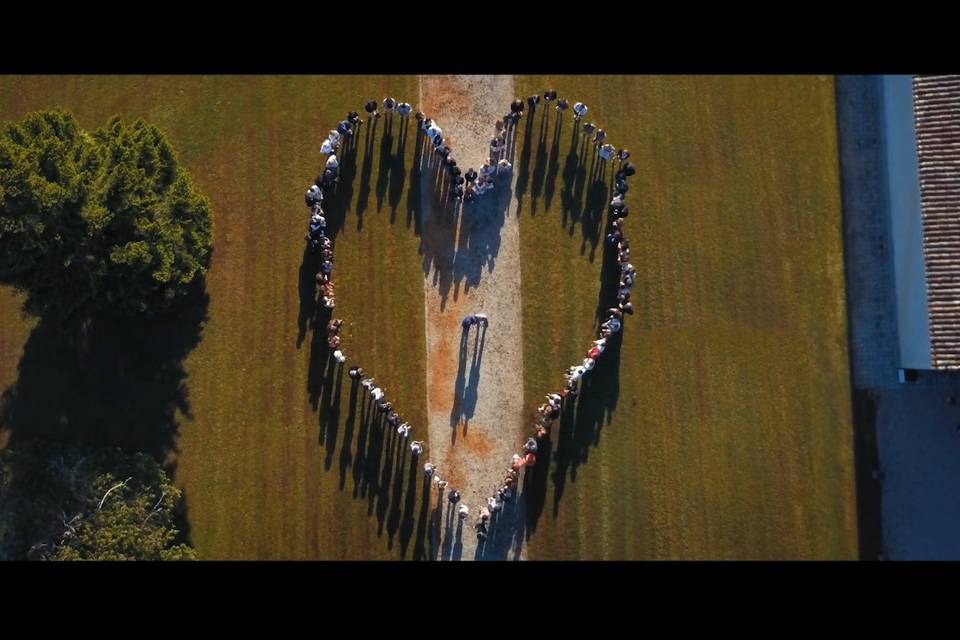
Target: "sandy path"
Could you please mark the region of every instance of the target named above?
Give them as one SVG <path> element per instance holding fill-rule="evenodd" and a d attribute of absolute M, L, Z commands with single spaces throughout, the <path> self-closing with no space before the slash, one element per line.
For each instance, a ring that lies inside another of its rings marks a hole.
<path fill-rule="evenodd" d="M 519 222 L 512 212 L 512 185 L 501 179 L 496 190 L 459 209 L 441 201 L 447 184 L 437 186 L 436 155 L 430 150 L 422 156 L 424 293 L 427 351 L 429 458 L 440 467 L 440 475 L 461 492 L 461 502 L 471 509 L 461 529 L 447 499 L 433 513 L 432 557 L 440 559 L 521 558 L 525 555 L 517 539 L 522 539 L 523 512 L 518 500 L 512 500 L 492 532 L 482 556 L 478 556 L 474 528 L 481 506 L 499 485 L 523 436 L 523 364 L 520 297 Z M 478 168 L 485 159 L 496 120 L 506 112 L 513 97 L 513 76 L 420 76 L 420 109 L 437 122 L 462 168 Z M 474 327 L 464 336 L 460 322 L 466 314 L 483 312 L 491 323 L 486 332 Z"/>

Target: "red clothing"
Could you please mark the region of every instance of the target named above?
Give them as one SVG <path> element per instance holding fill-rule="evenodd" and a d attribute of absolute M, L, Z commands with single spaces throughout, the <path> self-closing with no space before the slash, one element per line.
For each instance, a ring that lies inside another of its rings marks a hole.
<path fill-rule="evenodd" d="M 536 456 L 532 453 L 527 453 L 525 458 L 525 462 L 526 466 L 530 467 L 534 467 L 536 463 Z"/>

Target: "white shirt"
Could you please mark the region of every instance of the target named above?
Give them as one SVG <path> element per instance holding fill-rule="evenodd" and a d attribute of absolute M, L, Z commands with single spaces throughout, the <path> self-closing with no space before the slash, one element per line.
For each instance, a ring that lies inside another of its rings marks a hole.
<path fill-rule="evenodd" d="M 328 155 L 334 152 L 334 146 L 328 138 L 322 144 L 320 152 L 323 154 Z"/>
<path fill-rule="evenodd" d="M 339 144 L 341 138 L 341 134 L 335 130 L 330 130 L 328 136 L 328 140 L 335 146 Z"/>
<path fill-rule="evenodd" d="M 346 358 L 342 352 L 339 349 L 334 351 L 334 356 L 337 361 L 341 363 L 345 362 Z"/>
<path fill-rule="evenodd" d="M 465 505 L 461 505 L 458 511 L 458 512 L 461 517 L 465 517 L 468 516 L 469 512 L 469 508 Z"/>
<path fill-rule="evenodd" d="M 372 390 L 372 394 L 374 398 L 374 399 L 379 401 L 384 395 L 384 394 L 383 390 L 378 387 L 377 387 Z"/>
<path fill-rule="evenodd" d="M 583 366 L 585 370 L 589 371 L 590 369 L 591 371 L 594 366 L 595 362 L 593 359 L 589 358 L 585 358 L 583 362 Z"/>
<path fill-rule="evenodd" d="M 422 451 L 422 446 L 419 442 L 415 442 L 411 444 L 411 451 L 415 454 L 419 455 Z"/>
<path fill-rule="evenodd" d="M 333 170 L 337 169 L 339 165 L 339 161 L 335 155 L 330 155 L 327 160 L 326 165 L 327 169 L 333 169 Z"/>
<path fill-rule="evenodd" d="M 428 462 L 424 464 L 424 472 L 426 476 L 429 476 L 433 474 L 435 470 L 435 466 L 432 463 Z"/>

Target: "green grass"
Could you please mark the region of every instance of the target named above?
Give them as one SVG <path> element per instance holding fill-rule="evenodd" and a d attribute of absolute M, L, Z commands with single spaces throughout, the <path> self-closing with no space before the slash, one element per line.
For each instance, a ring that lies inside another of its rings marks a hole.
<path fill-rule="evenodd" d="M 856 530 L 833 83 L 825 78 L 566 77 L 517 79 L 517 95 L 541 92 L 549 85 L 590 105 L 589 119 L 607 129 L 610 142 L 631 147 L 638 174 L 631 182 L 628 234 L 640 279 L 633 292 L 638 314 L 628 319 L 618 368 L 603 360 L 577 423 L 554 432 L 551 462 L 537 467 L 544 481 L 530 495 L 536 526 L 529 549 L 530 558 L 856 558 Z M 386 558 L 400 555 L 377 530 L 383 504 L 353 497 L 353 467 L 347 468 L 344 491 L 339 490 L 340 455 L 347 425 L 349 384 L 342 389 L 334 457 L 319 443 L 320 419 L 309 400 L 311 335 L 297 348 L 300 274 L 305 216 L 302 193 L 316 172 L 320 139 L 345 111 L 386 93 L 416 103 L 417 79 L 409 77 L 9 77 L 0 79 L 0 122 L 36 109 L 66 106 L 90 129 L 114 115 L 143 116 L 166 131 L 198 186 L 212 201 L 216 226 L 214 259 L 207 283 L 211 306 L 203 340 L 185 361 L 191 418 L 182 415 L 175 481 L 185 489 L 191 538 L 204 558 Z M 414 140 L 410 132 L 402 184 L 382 177 L 378 148 L 371 166 L 362 230 L 356 227 L 364 157 L 361 151 L 347 220 L 337 244 L 338 315 L 348 319 L 346 354 L 375 373 L 413 425 L 426 425 L 423 298 L 418 239 L 406 223 Z M 582 358 L 593 334 L 602 246 L 591 263 L 578 225 L 571 234 L 563 227 L 565 158 L 572 129 L 567 113 L 556 166 L 549 169 L 550 144 L 540 150 L 533 131 L 522 213 L 525 392 L 530 413 L 545 393 L 560 387 L 562 370 Z M 0 289 L 0 390 L 15 382 L 21 351 L 34 322 L 20 317 L 16 297 Z M 515 163 L 520 169 L 524 121 Z"/>
<path fill-rule="evenodd" d="M 388 551 L 385 534 L 378 538 L 376 512 L 369 516 L 367 499 L 354 499 L 352 469 L 347 468 L 344 491 L 339 490 L 339 460 L 344 428 L 341 424 L 335 453 L 327 470 L 325 447 L 319 443 L 320 424 L 304 383 L 310 376 L 311 334 L 298 349 L 299 277 L 306 217 L 302 194 L 318 171 L 320 141 L 349 108 L 359 110 L 367 97 L 390 94 L 415 103 L 418 87 L 414 77 L 94 77 L 7 77 L 0 80 L 0 121 L 16 120 L 29 111 L 62 106 L 74 112 L 85 128 L 101 126 L 111 114 L 148 119 L 166 131 L 198 186 L 212 201 L 216 230 L 213 264 L 206 282 L 211 304 L 202 342 L 186 359 L 190 417 L 181 416 L 175 481 L 185 489 L 191 538 L 202 557 L 210 559 L 363 558 L 397 557 L 397 545 Z M 388 389 L 400 412 L 414 424 L 425 425 L 423 302 L 418 240 L 406 223 L 406 199 L 413 148 L 411 131 L 404 166 L 405 182 L 382 180 L 378 146 L 370 171 L 370 191 L 361 231 L 355 214 L 361 194 L 362 148 L 346 223 L 337 243 L 337 315 L 348 319 L 345 347 L 350 360 L 367 366 Z M 0 385 L 15 383 L 17 362 L 31 326 L 18 315 L 18 301 L 6 290 L 0 292 Z M 347 411 L 350 384 L 342 385 L 341 418 Z M 396 224 L 389 224 L 392 201 L 398 203 Z M 378 207 L 378 181 L 385 191 Z"/>
<path fill-rule="evenodd" d="M 516 94 L 525 96 L 551 87 L 590 106 L 587 119 L 605 128 L 612 144 L 630 148 L 638 173 L 630 182 L 627 234 L 639 280 L 632 294 L 637 313 L 627 320 L 619 363 L 602 362 L 579 421 L 554 431 L 551 468 L 536 497 L 543 502 L 529 550 L 530 558 L 652 559 L 795 558 L 856 559 L 857 541 L 833 79 L 814 77 L 518 77 Z M 572 123 L 568 112 L 561 137 L 558 176 L 549 208 L 550 170 L 536 174 L 538 127 L 533 133 L 529 155 L 531 178 L 522 205 L 524 354 L 526 403 L 531 413 L 546 392 L 561 388 L 563 369 L 583 358 L 593 334 L 603 244 L 592 263 L 582 254 L 582 228 L 563 224 L 562 182 Z M 524 121 L 520 123 L 516 165 L 522 167 Z M 550 157 L 550 139 L 539 153 L 541 164 Z"/>

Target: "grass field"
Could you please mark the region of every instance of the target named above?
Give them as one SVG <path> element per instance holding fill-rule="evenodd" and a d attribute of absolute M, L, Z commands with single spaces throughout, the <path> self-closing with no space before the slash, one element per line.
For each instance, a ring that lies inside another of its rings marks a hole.
<path fill-rule="evenodd" d="M 713 558 L 856 559 L 857 540 L 833 79 L 813 77 L 532 77 L 517 79 L 518 94 L 527 95 L 550 87 L 591 107 L 586 120 L 605 128 L 612 144 L 629 147 L 638 174 L 631 180 L 627 234 L 639 279 L 632 296 L 638 313 L 627 320 L 620 354 L 607 352 L 593 373 L 586 399 L 553 436 L 552 469 L 541 475 L 530 496 L 531 558 Z M 526 183 L 522 216 L 525 395 L 531 412 L 546 392 L 560 388 L 562 370 L 582 359 L 593 333 L 603 255 L 602 239 L 591 263 L 591 234 L 603 234 L 606 221 L 586 223 L 589 195 L 589 182 L 578 190 L 576 161 L 566 165 L 571 142 L 571 118 L 565 119 L 553 162 L 552 120 L 545 144 L 539 145 L 539 115 L 524 162 L 523 137 L 518 141 L 518 183 Z M 564 176 L 568 175 L 571 194 L 564 196 Z"/>
<path fill-rule="evenodd" d="M 385 558 L 400 555 L 376 535 L 384 517 L 382 495 L 353 496 L 357 452 L 341 459 L 341 445 L 329 459 L 325 451 L 341 434 L 321 423 L 309 397 L 319 393 L 318 404 L 336 406 L 335 400 L 322 394 L 323 365 L 311 367 L 311 355 L 325 355 L 326 344 L 314 350 L 309 330 L 298 348 L 301 307 L 299 285 L 306 217 L 302 194 L 318 171 L 319 143 L 348 109 L 360 109 L 367 96 L 391 94 L 415 103 L 418 87 L 414 77 L 9 77 L 0 79 L 0 121 L 15 120 L 32 110 L 62 106 L 72 110 L 87 129 L 99 126 L 115 113 L 131 118 L 143 116 L 166 131 L 196 183 L 212 202 L 216 228 L 213 262 L 207 281 L 209 315 L 200 344 L 185 360 L 190 418 L 182 417 L 175 481 L 185 489 L 191 538 L 203 558 Z M 399 409 L 414 423 L 424 424 L 423 302 L 418 240 L 408 225 L 406 200 L 413 149 L 409 145 L 403 165 L 380 163 L 379 147 L 368 167 L 361 147 L 348 217 L 337 245 L 338 314 L 351 320 L 346 335 L 347 353 L 382 379 Z M 0 385 L 13 384 L 23 343 L 29 333 L 12 295 L 5 290 L 0 298 Z M 349 383 L 341 386 L 343 413 L 349 400 Z M 341 464 L 345 466 L 345 488 L 339 490 Z M 364 208 L 362 229 L 358 229 L 357 209 Z"/>
<path fill-rule="evenodd" d="M 640 277 L 634 293 L 637 315 L 627 321 L 622 350 L 606 353 L 574 418 L 566 420 L 528 490 L 530 558 L 856 558 L 856 529 L 838 178 L 832 80 L 812 77 L 762 78 L 517 77 L 517 95 L 543 91 L 548 85 L 591 106 L 588 119 L 606 128 L 610 142 L 631 147 L 638 173 L 631 183 L 628 235 Z M 416 104 L 418 87 L 415 77 L 100 77 L 0 77 L 0 121 L 16 120 L 31 110 L 61 106 L 72 110 L 86 128 L 101 126 L 109 116 L 145 117 L 165 130 L 197 184 L 213 203 L 216 231 L 213 264 L 207 279 L 209 309 L 202 339 L 184 361 L 190 415 L 181 415 L 175 481 L 185 489 L 190 537 L 203 558 L 395 558 L 419 537 L 424 513 L 417 485 L 379 460 L 390 458 L 390 443 L 374 443 L 352 406 L 347 380 L 331 387 L 322 367 L 326 344 L 316 345 L 306 323 L 314 309 L 301 295 L 305 188 L 318 171 L 318 145 L 329 127 L 370 96 L 392 95 Z M 426 424 L 423 284 L 412 187 L 413 132 L 400 160 L 385 161 L 381 124 L 372 154 L 365 151 L 362 129 L 352 191 L 339 196 L 347 215 L 337 240 L 337 315 L 348 319 L 346 354 L 375 374 L 408 421 Z M 582 238 L 604 232 L 591 212 L 597 197 L 567 159 L 572 131 L 569 111 L 553 152 L 552 123 L 541 147 L 538 116 L 524 152 L 524 120 L 516 149 L 522 222 L 525 395 L 531 412 L 543 394 L 559 387 L 563 369 L 582 358 L 593 333 L 603 249 Z M 33 321 L 20 318 L 16 297 L 0 289 L 0 391 L 13 383 Z"/>

